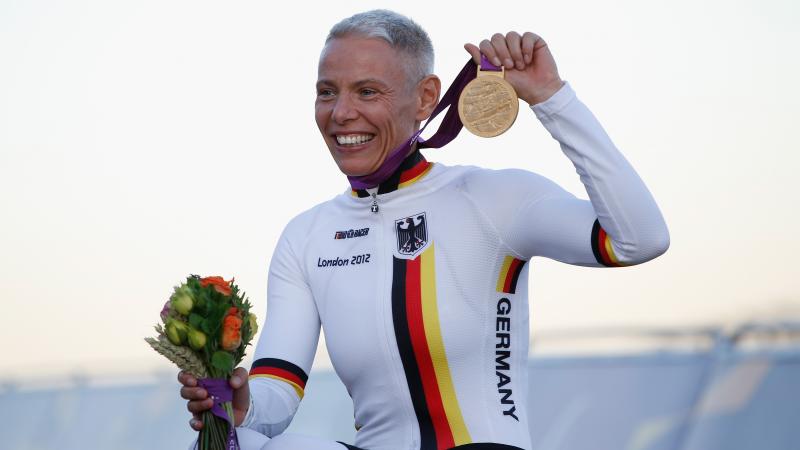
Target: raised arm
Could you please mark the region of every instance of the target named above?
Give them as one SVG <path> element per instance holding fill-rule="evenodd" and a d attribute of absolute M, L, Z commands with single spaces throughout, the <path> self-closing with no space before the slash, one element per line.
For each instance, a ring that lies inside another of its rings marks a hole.
<path fill-rule="evenodd" d="M 482 42 L 480 48 L 470 44 L 465 47 L 475 58 L 482 54 L 507 66 L 507 78 L 517 91 L 520 98 L 528 102 L 539 119 L 574 165 L 591 201 L 577 199 L 553 183 L 537 175 L 520 171 L 494 172 L 476 175 L 469 190 L 491 217 L 504 217 L 511 220 L 496 221 L 495 225 L 503 239 L 519 257 L 544 256 L 572 264 L 614 266 L 637 264 L 652 259 L 666 251 L 669 245 L 669 233 L 657 205 L 642 180 L 610 139 L 594 116 L 576 96 L 570 86 L 561 80 L 551 53 L 542 39 L 530 32 L 522 36 L 512 32 L 505 36 L 498 34 Z M 490 198 L 499 188 L 508 194 L 503 202 Z"/>

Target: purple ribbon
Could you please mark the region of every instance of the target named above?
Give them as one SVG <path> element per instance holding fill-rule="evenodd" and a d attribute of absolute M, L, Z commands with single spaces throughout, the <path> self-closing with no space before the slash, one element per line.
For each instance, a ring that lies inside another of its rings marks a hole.
<path fill-rule="evenodd" d="M 423 127 L 402 144 L 390 152 L 380 167 L 373 173 L 362 176 L 348 176 L 352 189 L 365 189 L 377 186 L 388 178 L 397 170 L 411 150 L 414 143 L 418 143 L 418 148 L 440 148 L 456 138 L 463 126 L 456 107 L 450 107 L 444 117 L 437 131 L 427 140 L 422 138 L 421 134 L 437 115 L 446 108 L 457 103 L 463 88 L 476 77 L 477 73 L 474 62 L 470 59 L 465 65 L 447 90 Z M 498 71 L 502 69 L 489 62 L 485 56 L 481 54 L 481 70 Z"/>
<path fill-rule="evenodd" d="M 229 425 L 229 431 L 226 443 L 226 450 L 240 450 L 235 425 L 232 419 L 228 414 L 223 407 L 224 402 L 231 402 L 233 398 L 233 390 L 227 379 L 207 378 L 198 380 L 198 384 L 206 390 L 214 402 L 210 411 L 216 416 L 225 420 Z"/>

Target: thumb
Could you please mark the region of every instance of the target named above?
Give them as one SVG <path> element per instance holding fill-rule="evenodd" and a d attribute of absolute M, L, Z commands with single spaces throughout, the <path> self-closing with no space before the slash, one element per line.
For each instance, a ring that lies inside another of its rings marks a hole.
<path fill-rule="evenodd" d="M 473 60 L 476 64 L 480 64 L 481 60 L 481 53 L 479 48 L 473 44 L 469 43 L 465 43 L 464 46 L 465 50 L 471 55 Z"/>
<path fill-rule="evenodd" d="M 241 424 L 248 409 L 250 404 L 250 396 L 248 378 L 248 371 L 242 367 L 238 367 L 233 373 L 230 379 L 230 384 L 233 389 L 233 395 L 232 404 L 235 416 L 235 421 L 237 426 Z"/>

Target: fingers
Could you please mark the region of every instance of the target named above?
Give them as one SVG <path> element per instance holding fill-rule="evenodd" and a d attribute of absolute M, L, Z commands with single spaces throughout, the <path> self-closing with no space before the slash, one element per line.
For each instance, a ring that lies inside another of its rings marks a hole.
<path fill-rule="evenodd" d="M 197 386 L 197 379 L 193 375 L 188 372 L 181 370 L 183 371 L 179 371 L 177 379 L 183 385 L 189 387 L 193 387 Z"/>
<path fill-rule="evenodd" d="M 481 52 L 479 48 L 473 44 L 467 42 L 464 46 L 465 50 L 472 56 L 473 62 L 475 62 L 475 64 L 480 64 L 480 58 Z"/>
<path fill-rule="evenodd" d="M 183 399 L 190 400 L 204 400 L 208 398 L 207 392 L 204 388 L 200 387 L 185 387 L 185 386 L 180 389 L 180 394 Z"/>
<path fill-rule="evenodd" d="M 244 368 L 239 367 L 235 370 L 232 375 L 230 380 L 230 384 L 234 389 L 232 401 L 232 405 L 234 410 L 234 421 L 237 426 L 241 424 L 250 406 L 250 396 L 248 380 L 248 371 Z"/>
<path fill-rule="evenodd" d="M 203 425 L 202 420 L 200 420 L 198 416 L 194 416 L 189 422 L 190 427 L 196 431 L 200 431 L 202 429 Z"/>
<path fill-rule="evenodd" d="M 180 371 L 178 374 L 178 381 L 183 385 L 180 390 L 181 397 L 187 400 L 204 400 L 208 398 L 207 391 L 203 388 L 198 386 L 197 380 L 191 373 L 184 371 Z"/>
<path fill-rule="evenodd" d="M 502 61 L 502 65 L 507 69 L 513 69 L 515 65 L 508 48 L 508 44 L 506 40 L 505 36 L 499 33 L 495 33 L 491 39 L 491 43 L 496 53 L 498 58 Z"/>
<path fill-rule="evenodd" d="M 187 402 L 187 410 L 194 415 L 199 415 L 199 414 L 212 408 L 213 406 L 213 400 L 209 398 L 202 400 L 191 400 Z"/>
<path fill-rule="evenodd" d="M 183 387 L 180 391 L 181 397 L 189 401 L 187 403 L 187 409 L 192 413 L 196 415 L 213 407 L 213 400 L 209 398 L 206 390 L 202 388 L 195 388 Z"/>
<path fill-rule="evenodd" d="M 503 64 L 500 58 L 492 45 L 491 41 L 484 39 L 479 45 L 480 50 L 486 57 L 490 61 L 496 66 L 502 66 Z"/>
<path fill-rule="evenodd" d="M 185 371 L 179 371 L 177 379 L 183 386 L 180 390 L 181 397 L 187 400 L 187 409 L 193 416 L 189 423 L 190 427 L 196 431 L 200 431 L 203 427 L 202 421 L 199 415 L 213 407 L 213 400 L 208 397 L 208 393 L 204 388 L 198 387 L 197 378 Z M 240 411 L 238 421 L 240 424 L 249 403 L 248 372 L 245 368 L 239 367 L 233 373 L 229 381 L 230 385 L 234 390 L 234 403 L 240 403 L 245 405 L 243 411 Z M 237 394 L 244 399 L 237 402 Z"/>
<path fill-rule="evenodd" d="M 480 63 L 480 54 L 485 55 L 487 59 L 497 66 L 502 66 L 508 69 L 524 70 L 526 66 L 532 63 L 533 59 L 533 54 L 536 49 L 537 43 L 542 42 L 540 37 L 535 34 L 530 32 L 525 32 L 522 36 L 513 30 L 505 35 L 496 32 L 490 39 L 484 39 L 478 46 L 468 43 L 464 45 L 465 50 L 471 55 L 473 60 L 476 64 Z"/>
<path fill-rule="evenodd" d="M 197 387 L 197 379 L 188 372 L 182 371 L 178 373 L 178 380 L 183 386 L 180 390 L 180 394 L 182 398 L 188 400 L 187 405 L 187 409 L 196 416 L 200 413 L 213 407 L 213 400 L 209 398 L 206 390 L 201 387 Z M 192 421 L 190 421 L 190 426 L 194 429 L 199 430 Z M 201 422 L 198 427 L 203 427 Z"/>
<path fill-rule="evenodd" d="M 248 372 L 245 368 L 241 367 L 235 369 L 229 381 L 230 385 L 233 389 L 238 389 L 242 387 L 248 380 Z"/>
<path fill-rule="evenodd" d="M 509 53 L 516 69 L 519 70 L 524 70 L 526 63 L 523 56 L 521 45 L 522 38 L 517 32 L 512 31 L 506 34 L 505 40 Z"/>
<path fill-rule="evenodd" d="M 524 60 L 526 64 L 530 64 L 533 59 L 533 54 L 535 46 L 536 41 L 540 39 L 538 36 L 533 33 L 529 32 L 525 32 L 521 40 L 521 46 L 522 52 L 524 56 Z"/>

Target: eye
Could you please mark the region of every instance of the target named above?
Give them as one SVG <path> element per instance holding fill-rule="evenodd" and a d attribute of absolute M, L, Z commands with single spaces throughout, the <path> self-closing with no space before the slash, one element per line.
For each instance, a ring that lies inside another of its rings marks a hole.
<path fill-rule="evenodd" d="M 335 95 L 333 89 L 327 88 L 319 88 L 317 92 L 318 97 L 322 99 L 331 98 Z"/>
<path fill-rule="evenodd" d="M 370 97 L 376 95 L 378 92 L 376 90 L 369 88 L 362 88 L 359 92 L 362 97 Z"/>

